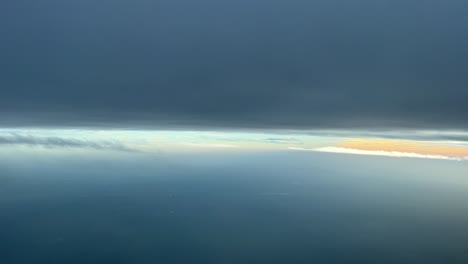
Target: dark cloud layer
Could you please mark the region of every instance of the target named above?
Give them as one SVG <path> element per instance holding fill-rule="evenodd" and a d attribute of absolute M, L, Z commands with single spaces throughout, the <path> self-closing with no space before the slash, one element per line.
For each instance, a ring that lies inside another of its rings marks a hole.
<path fill-rule="evenodd" d="M 0 126 L 15 125 L 111 125 L 255 127 L 283 128 L 366 127 L 465 128 L 468 114 L 468 30 L 468 7 L 463 0 L 399 0 L 395 1 L 355 0 L 284 1 L 276 0 L 205 0 L 135 1 L 113 0 L 46 0 L 42 1 L 8 0 L 0 3 L 0 75 Z"/>

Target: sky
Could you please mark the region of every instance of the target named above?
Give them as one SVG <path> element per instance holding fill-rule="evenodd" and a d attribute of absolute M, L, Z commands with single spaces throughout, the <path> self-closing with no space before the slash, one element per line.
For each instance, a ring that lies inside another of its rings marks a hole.
<path fill-rule="evenodd" d="M 275 150 L 314 151 L 352 154 L 463 160 L 467 158 L 468 74 L 468 34 L 466 30 L 468 6 L 463 1 L 407 0 L 403 1 L 339 0 L 318 1 L 208 0 L 135 1 L 113 0 L 48 0 L 33 2 L 25 1 L 3 1 L 0 5 L 0 35 L 2 39 L 0 54 L 0 146 L 14 146 L 107 149 L 119 151 L 232 150 Z"/>
<path fill-rule="evenodd" d="M 127 129 L 183 129 L 188 130 L 259 129 L 308 130 L 326 129 L 351 130 L 403 129 L 463 131 L 467 129 L 468 67 L 468 5 L 463 0 L 399 0 L 395 1 L 355 0 L 284 1 L 278 0 L 206 0 L 136 1 L 112 0 L 46 0 L 40 1 L 9 0 L 0 2 L 0 92 L 0 126 L 6 127 L 101 127 Z"/>

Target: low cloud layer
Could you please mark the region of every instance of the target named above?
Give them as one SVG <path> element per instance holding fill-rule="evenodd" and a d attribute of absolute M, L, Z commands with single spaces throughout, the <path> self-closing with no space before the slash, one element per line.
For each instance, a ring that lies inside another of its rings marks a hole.
<path fill-rule="evenodd" d="M 0 145 L 19 145 L 38 146 L 50 148 L 57 148 L 61 147 L 66 148 L 88 148 L 100 150 L 130 151 L 131 152 L 135 151 L 134 149 L 130 148 L 119 142 L 111 141 L 94 141 L 57 137 L 41 137 L 28 135 L 14 134 L 8 135 L 0 135 Z"/>

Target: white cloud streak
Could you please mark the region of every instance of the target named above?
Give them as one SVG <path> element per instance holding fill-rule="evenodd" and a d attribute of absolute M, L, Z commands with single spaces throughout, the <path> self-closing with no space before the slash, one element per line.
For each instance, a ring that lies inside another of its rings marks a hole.
<path fill-rule="evenodd" d="M 459 161 L 464 160 L 468 160 L 468 156 L 458 157 L 439 155 L 432 155 L 416 153 L 404 152 L 393 151 L 373 150 L 362 150 L 349 148 L 335 147 L 324 147 L 309 149 L 303 148 L 299 148 L 291 147 L 290 150 L 311 151 L 319 152 L 336 153 L 345 154 L 364 155 L 379 156 L 383 156 L 399 158 L 419 158 L 432 159 L 455 160 Z"/>

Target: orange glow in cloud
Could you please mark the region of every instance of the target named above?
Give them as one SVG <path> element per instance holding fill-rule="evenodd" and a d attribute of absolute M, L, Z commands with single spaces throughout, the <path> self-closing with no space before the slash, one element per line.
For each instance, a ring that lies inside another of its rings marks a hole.
<path fill-rule="evenodd" d="M 464 157 L 468 156 L 468 147 L 446 145 L 437 143 L 433 143 L 417 141 L 403 140 L 374 139 L 349 139 L 337 144 L 335 147 L 359 150 L 370 151 L 402 152 L 409 153 L 413 153 L 425 155 L 437 155 L 449 157 Z"/>

